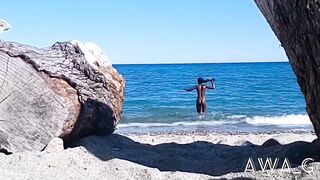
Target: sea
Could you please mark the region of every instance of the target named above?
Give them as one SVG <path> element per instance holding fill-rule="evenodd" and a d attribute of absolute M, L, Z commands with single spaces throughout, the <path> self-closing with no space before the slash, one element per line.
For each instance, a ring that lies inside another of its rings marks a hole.
<path fill-rule="evenodd" d="M 306 111 L 306 107 L 304 98 L 297 83 L 296 78 L 288 62 L 269 62 L 267 63 L 226 63 L 204 64 L 146 64 L 124 65 L 114 65 L 118 72 L 122 74 L 126 81 L 125 94 L 125 99 L 123 107 L 123 116 L 118 127 L 118 132 L 141 133 L 175 131 L 202 131 L 235 132 L 265 132 L 294 131 L 312 131 L 312 126 Z M 187 92 L 183 89 L 196 85 L 198 77 L 209 78 L 215 78 L 216 89 L 212 90 L 207 90 L 206 95 L 208 109 L 204 116 L 197 115 L 195 103 L 197 96 L 197 91 Z"/>

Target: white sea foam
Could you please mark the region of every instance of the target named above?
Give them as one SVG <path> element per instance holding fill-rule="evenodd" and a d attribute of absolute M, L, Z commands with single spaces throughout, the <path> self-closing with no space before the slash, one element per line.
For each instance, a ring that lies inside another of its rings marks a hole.
<path fill-rule="evenodd" d="M 233 119 L 238 119 L 245 118 L 248 116 L 246 115 L 230 115 L 232 116 L 227 116 L 228 118 Z"/>
<path fill-rule="evenodd" d="M 166 123 L 133 123 L 119 124 L 119 127 L 139 127 L 143 128 L 154 127 L 166 127 L 183 126 L 202 126 L 200 125 L 210 126 L 226 124 L 229 122 L 223 121 L 189 121 L 191 122 L 184 121 L 186 122 L 182 122 Z"/>
<path fill-rule="evenodd" d="M 270 117 L 260 116 L 251 117 L 247 117 L 245 120 L 246 123 L 254 125 L 279 125 L 283 126 L 288 125 L 311 125 L 311 122 L 308 116 L 308 115 L 301 114 L 297 114 L 295 115 L 286 115 Z"/>
<path fill-rule="evenodd" d="M 269 117 L 265 116 L 260 116 L 248 117 L 244 115 L 237 115 L 227 116 L 227 119 L 219 120 L 207 120 L 203 121 L 199 120 L 191 121 L 176 122 L 170 123 L 131 123 L 119 124 L 119 128 L 134 127 L 146 128 L 153 127 L 163 127 L 186 126 L 219 126 L 224 125 L 231 124 L 235 125 L 239 123 L 245 123 L 256 126 L 270 125 L 287 126 L 304 126 L 311 125 L 311 121 L 310 121 L 308 116 L 304 114 L 298 114 L 294 115 L 286 115 Z"/>

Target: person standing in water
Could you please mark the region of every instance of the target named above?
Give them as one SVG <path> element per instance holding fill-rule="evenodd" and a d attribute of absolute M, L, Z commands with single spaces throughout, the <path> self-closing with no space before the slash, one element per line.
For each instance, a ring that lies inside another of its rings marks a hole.
<path fill-rule="evenodd" d="M 196 85 L 190 88 L 188 88 L 184 89 L 189 92 L 195 90 L 196 88 L 197 92 L 197 96 L 196 107 L 198 113 L 202 114 L 206 112 L 207 110 L 206 96 L 205 95 L 206 89 L 215 89 L 214 78 L 210 80 L 204 80 L 204 79 L 200 77 L 196 80 L 198 81 L 198 85 Z M 206 86 L 208 85 L 204 84 L 210 81 L 211 82 L 211 86 Z"/>

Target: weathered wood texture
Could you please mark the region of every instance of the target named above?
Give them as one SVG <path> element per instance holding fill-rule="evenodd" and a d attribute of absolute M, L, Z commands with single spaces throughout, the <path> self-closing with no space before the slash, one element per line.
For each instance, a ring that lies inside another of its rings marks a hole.
<path fill-rule="evenodd" d="M 306 109 L 314 127 L 315 132 L 319 138 L 320 136 L 320 60 L 320 0 L 255 0 L 255 2 L 262 13 L 265 17 L 274 32 L 280 41 L 289 59 L 289 61 L 297 78 L 298 83 L 305 97 L 307 107 Z"/>
<path fill-rule="evenodd" d="M 41 49 L 16 43 L 0 41 L 0 149 L 4 149 L 10 152 L 17 152 L 25 150 L 42 150 L 52 137 L 58 136 L 68 140 L 91 134 L 111 134 L 121 117 L 122 109 L 124 87 L 125 81 L 112 66 L 103 66 L 97 62 L 93 65 L 86 60 L 80 48 L 68 42 L 54 44 L 51 48 Z"/>

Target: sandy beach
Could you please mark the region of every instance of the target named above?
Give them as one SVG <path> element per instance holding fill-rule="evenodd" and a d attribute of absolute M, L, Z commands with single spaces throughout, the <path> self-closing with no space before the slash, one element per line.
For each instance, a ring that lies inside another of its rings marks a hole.
<path fill-rule="evenodd" d="M 320 163 L 312 163 L 313 172 L 309 173 L 304 172 L 299 167 L 304 158 L 310 157 L 315 159 L 319 158 L 317 154 L 320 149 L 319 143 L 314 142 L 310 143 L 317 137 L 311 132 L 253 133 L 254 134 L 238 133 L 176 132 L 175 133 L 137 134 L 116 134 L 101 137 L 93 136 L 86 137 L 69 145 L 66 149 L 59 152 L 27 152 L 8 155 L 0 154 L 1 163 L 0 168 L 1 179 L 235 179 L 239 178 L 268 179 L 286 179 L 299 178 L 320 179 Z M 279 158 L 279 165 L 281 167 L 284 158 L 288 158 L 293 171 L 298 171 L 303 173 L 297 174 L 278 170 L 262 172 L 258 165 L 257 157 L 264 158 Z M 256 165 L 257 172 L 244 173 L 245 168 L 249 157 L 251 157 Z"/>
<path fill-rule="evenodd" d="M 34 1 L 2 1 L 0 9 L 0 180 L 195 180 L 224 179 L 293 180 L 320 180 L 320 0 L 307 0 L 199 1 L 78 1 Z"/>

